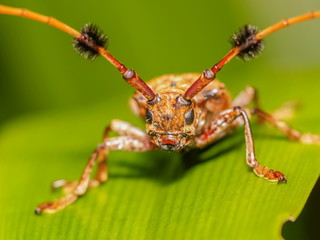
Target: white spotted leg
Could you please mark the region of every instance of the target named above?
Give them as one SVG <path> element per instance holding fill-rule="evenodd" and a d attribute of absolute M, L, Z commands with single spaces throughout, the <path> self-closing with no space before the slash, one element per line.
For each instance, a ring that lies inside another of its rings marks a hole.
<path fill-rule="evenodd" d="M 268 180 L 272 182 L 276 182 L 280 183 L 282 182 L 286 182 L 286 178 L 281 172 L 273 170 L 261 165 L 258 161 L 255 154 L 255 148 L 251 129 L 248 114 L 243 108 L 239 107 L 234 107 L 234 108 L 226 110 L 219 114 L 215 120 L 211 124 L 203 133 L 203 134 L 196 138 L 196 143 L 198 147 L 204 146 L 219 139 L 239 126 L 244 125 L 245 134 L 246 150 L 246 161 L 248 165 L 252 168 L 255 174 Z"/>
<path fill-rule="evenodd" d="M 93 152 L 88 161 L 79 180 L 74 182 L 70 182 L 63 180 L 59 180 L 53 183 L 54 187 L 64 187 L 65 196 L 62 197 L 52 202 L 46 202 L 38 205 L 35 211 L 38 215 L 43 212 L 48 213 L 53 213 L 69 205 L 77 200 L 79 196 L 85 195 L 89 187 L 94 187 L 106 181 L 108 177 L 106 160 L 109 150 L 134 151 L 142 152 L 152 150 L 156 147 L 150 142 L 149 136 L 142 130 L 126 122 L 118 120 L 113 120 L 110 125 L 106 129 L 104 135 L 103 140 Z M 90 177 L 93 169 L 96 163 L 98 163 L 98 169 L 96 175 L 93 180 Z M 119 134 L 121 136 L 110 138 L 108 138 L 108 133 L 112 131 Z"/>

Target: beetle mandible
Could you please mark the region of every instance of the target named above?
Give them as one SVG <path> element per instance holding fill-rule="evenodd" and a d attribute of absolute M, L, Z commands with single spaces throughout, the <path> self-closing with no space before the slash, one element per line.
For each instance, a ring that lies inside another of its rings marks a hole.
<path fill-rule="evenodd" d="M 105 57 L 122 75 L 125 81 L 137 90 L 130 102 L 134 113 L 145 119 L 146 125 L 146 132 L 126 122 L 119 120 L 113 120 L 107 127 L 103 135 L 103 140 L 93 152 L 79 180 L 72 182 L 60 180 L 54 182 L 53 187 L 57 188 L 62 187 L 69 193 L 55 201 L 42 203 L 34 210 L 38 214 L 43 212 L 53 213 L 76 201 L 78 197 L 85 194 L 88 188 L 97 186 L 107 181 L 108 177 L 106 159 L 110 150 L 136 151 L 142 152 L 159 149 L 169 151 L 180 151 L 187 148 L 203 147 L 216 141 L 240 126 L 244 126 L 244 131 L 246 146 L 246 161 L 248 166 L 252 168 L 255 174 L 270 181 L 281 183 L 287 181 L 285 175 L 280 172 L 268 168 L 260 164 L 257 159 L 249 120 L 252 115 L 256 115 L 262 120 L 269 123 L 277 128 L 291 140 L 307 144 L 320 144 L 320 135 L 304 134 L 291 128 L 284 122 L 265 112 L 259 108 L 255 88 L 248 87 L 232 100 L 223 83 L 217 80 L 216 76 L 223 66 L 236 56 L 245 61 L 254 57 L 263 50 L 263 38 L 271 33 L 300 22 L 320 17 L 320 11 L 309 12 L 298 16 L 283 20 L 260 31 L 254 25 L 246 25 L 233 35 L 231 41 L 233 48 L 216 64 L 210 69 L 204 70 L 202 74 L 189 73 L 163 75 L 144 83 L 134 70 L 127 68 L 113 56 L 109 52 L 105 47 L 107 40 L 106 35 L 93 24 L 85 24 L 80 32 L 53 18 L 24 9 L 0 5 L 0 14 L 21 16 L 45 23 L 61 30 L 74 37 L 73 47 L 85 58 L 92 59 L 99 55 Z M 91 173 L 96 163 L 98 171 L 92 179 Z M 109 138 L 109 132 L 115 132 L 120 136 Z M 252 109 L 247 106 L 251 103 L 255 104 Z"/>

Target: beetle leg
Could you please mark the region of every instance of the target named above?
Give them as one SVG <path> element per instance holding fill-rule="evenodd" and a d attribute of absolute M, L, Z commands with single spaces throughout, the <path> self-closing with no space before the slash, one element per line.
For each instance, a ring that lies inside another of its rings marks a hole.
<path fill-rule="evenodd" d="M 248 87 L 238 95 L 233 102 L 233 106 L 239 106 L 243 107 L 248 105 L 253 102 L 254 107 L 251 111 L 251 113 L 256 115 L 259 119 L 260 122 L 268 122 L 274 126 L 286 135 L 289 139 L 294 141 L 298 141 L 305 144 L 320 144 L 320 135 L 310 134 L 311 133 L 304 134 L 296 130 L 291 128 L 288 124 L 279 119 L 287 119 L 292 117 L 294 110 L 297 106 L 297 103 L 293 102 L 288 103 L 281 108 L 276 111 L 272 114 L 269 114 L 260 109 L 258 101 L 258 97 L 256 89 L 252 87 Z"/>
<path fill-rule="evenodd" d="M 249 108 L 248 107 L 252 102 L 253 108 L 253 109 L 257 109 L 261 110 L 261 108 L 259 102 L 258 93 L 256 89 L 252 87 L 249 86 L 239 93 L 232 103 L 233 106 L 237 106 Z M 280 107 L 282 108 L 277 109 L 270 114 L 273 117 L 278 120 L 282 120 L 291 119 L 293 116 L 299 104 L 295 101 L 289 101 L 291 102 L 286 102 Z M 266 118 L 261 115 L 257 114 L 256 114 L 258 118 L 259 123 L 266 121 Z"/>
<path fill-rule="evenodd" d="M 254 107 L 255 108 L 259 108 L 258 93 L 256 89 L 250 86 L 248 86 L 236 96 L 232 103 L 233 106 L 236 106 L 245 107 L 251 103 L 253 103 Z"/>
<path fill-rule="evenodd" d="M 246 161 L 249 166 L 252 167 L 256 175 L 263 177 L 270 181 L 275 182 L 286 182 L 286 177 L 281 173 L 268 168 L 264 166 L 260 165 L 256 158 L 255 154 L 255 150 L 253 138 L 248 115 L 247 112 L 240 107 L 235 107 L 232 109 L 230 109 L 223 112 L 213 121 L 210 127 L 205 130 L 203 134 L 196 138 L 196 146 L 201 147 L 222 137 L 229 132 L 240 125 L 244 125 L 245 131 L 246 153 Z"/>
<path fill-rule="evenodd" d="M 130 136 L 134 136 L 138 138 L 146 138 L 148 135 L 142 130 L 138 128 L 131 125 L 131 124 L 124 121 L 118 120 L 111 120 L 111 124 L 106 127 L 103 135 L 102 142 L 105 142 L 108 138 L 108 136 L 111 131 L 123 136 L 123 135 Z M 96 174 L 94 179 L 90 179 L 89 187 L 97 187 L 102 183 L 107 181 L 108 177 L 107 165 L 106 158 L 108 154 L 109 149 L 105 148 L 100 150 L 98 155 L 97 160 L 98 165 Z M 68 181 L 63 179 L 55 181 L 52 185 L 53 189 L 63 187 L 63 192 L 68 193 L 72 192 L 77 185 L 77 181 Z"/>
<path fill-rule="evenodd" d="M 232 104 L 232 106 L 238 106 L 248 108 L 248 105 L 252 104 L 254 106 L 252 107 L 256 109 L 260 108 L 258 93 L 257 89 L 256 89 L 253 87 L 249 86 L 247 87 L 239 93 L 233 101 Z M 258 116 L 258 123 L 263 123 L 264 121 L 264 119 Z"/>
<path fill-rule="evenodd" d="M 95 179 L 90 179 L 89 182 L 88 187 L 96 187 L 100 185 L 102 183 L 107 181 L 108 177 L 107 165 L 106 158 L 108 153 L 108 149 L 104 148 L 105 149 L 100 149 L 96 160 L 98 165 L 96 174 L 94 178 Z M 63 192 L 66 194 L 73 192 L 76 187 L 77 187 L 78 183 L 78 181 L 70 181 L 62 179 L 55 181 L 52 184 L 52 188 L 55 189 L 63 187 Z M 103 135 L 102 142 L 106 141 L 108 137 L 108 133 L 110 132 L 112 124 L 107 126 L 105 130 Z M 112 129 L 112 130 L 116 132 L 116 129 Z"/>
<path fill-rule="evenodd" d="M 118 120 L 113 120 L 109 126 L 105 129 L 103 140 L 93 152 L 88 161 L 78 182 L 67 182 L 64 180 L 55 181 L 57 187 L 66 186 L 68 194 L 63 197 L 52 202 L 47 202 L 40 204 L 35 211 L 38 215 L 43 212 L 49 213 L 53 213 L 67 206 L 77 200 L 78 197 L 84 195 L 90 186 L 97 186 L 101 183 L 107 181 L 107 171 L 106 156 L 110 150 L 135 151 L 141 152 L 151 150 L 156 147 L 151 143 L 148 135 L 137 127 L 135 127 L 128 123 Z M 90 179 L 90 176 L 96 162 L 98 163 L 98 169 L 94 179 Z M 108 138 L 108 134 L 111 130 L 123 136 Z"/>
<path fill-rule="evenodd" d="M 268 122 L 274 126 L 287 136 L 290 140 L 297 141 L 298 141 L 305 144 L 320 144 L 320 135 L 317 135 L 308 133 L 304 134 L 294 129 L 293 129 L 286 123 L 277 119 L 270 114 L 269 114 L 265 112 L 260 109 L 253 109 L 251 114 L 255 114 L 264 120 Z"/>
<path fill-rule="evenodd" d="M 106 128 L 103 135 L 103 143 L 107 140 L 109 132 L 112 131 L 118 133 L 119 135 L 126 136 L 131 136 L 144 139 L 148 138 L 148 136 L 145 131 L 144 131 L 139 128 L 134 126 L 127 122 L 115 119 L 116 120 L 112 120 L 110 125 L 106 127 Z M 95 186 L 99 185 L 99 183 L 107 181 L 108 177 L 107 168 L 106 157 L 108 153 L 109 150 L 110 149 L 106 148 L 100 152 L 98 158 L 98 169 L 95 178 L 96 181 Z"/>

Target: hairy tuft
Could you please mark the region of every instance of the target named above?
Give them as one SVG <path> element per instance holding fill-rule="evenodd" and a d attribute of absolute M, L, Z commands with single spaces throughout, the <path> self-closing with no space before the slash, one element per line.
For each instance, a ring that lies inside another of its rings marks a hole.
<path fill-rule="evenodd" d="M 82 56 L 87 59 L 92 59 L 96 58 L 99 54 L 96 49 L 96 47 L 105 47 L 108 41 L 108 37 L 95 25 L 91 23 L 87 23 L 89 24 L 85 24 L 81 30 L 81 37 L 79 38 L 74 39 L 73 44 L 74 49 Z"/>
<path fill-rule="evenodd" d="M 255 36 L 259 31 L 259 30 L 256 26 L 250 25 L 246 25 L 241 28 L 235 33 L 232 36 L 230 41 L 233 47 L 240 47 L 240 52 L 238 55 L 239 58 L 245 61 L 247 61 L 255 57 L 259 54 L 261 53 L 264 48 L 264 43 L 260 40 L 256 40 Z"/>

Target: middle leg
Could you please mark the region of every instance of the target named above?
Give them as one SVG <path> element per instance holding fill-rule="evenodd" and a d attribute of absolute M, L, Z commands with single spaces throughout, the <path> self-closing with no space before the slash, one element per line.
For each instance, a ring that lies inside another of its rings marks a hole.
<path fill-rule="evenodd" d="M 251 103 L 253 103 L 253 107 L 250 112 L 253 115 L 257 115 L 259 122 L 267 122 L 275 127 L 284 134 L 291 140 L 300 142 L 306 144 L 320 144 L 320 135 L 313 134 L 309 133 L 302 133 L 299 131 L 290 127 L 286 122 L 282 121 L 282 119 L 287 119 L 292 117 L 294 111 L 297 106 L 297 102 L 288 102 L 274 112 L 270 114 L 264 111 L 260 108 L 257 91 L 252 87 L 247 87 L 237 96 L 233 102 L 234 106 L 246 107 Z"/>
<path fill-rule="evenodd" d="M 267 122 L 274 126 L 284 134 L 291 140 L 293 141 L 297 141 L 306 144 L 320 144 L 320 135 L 313 134 L 309 133 L 302 133 L 299 131 L 292 128 L 286 123 L 282 121 L 277 119 L 272 115 L 265 112 L 260 109 L 252 109 L 252 111 L 251 112 Z"/>

